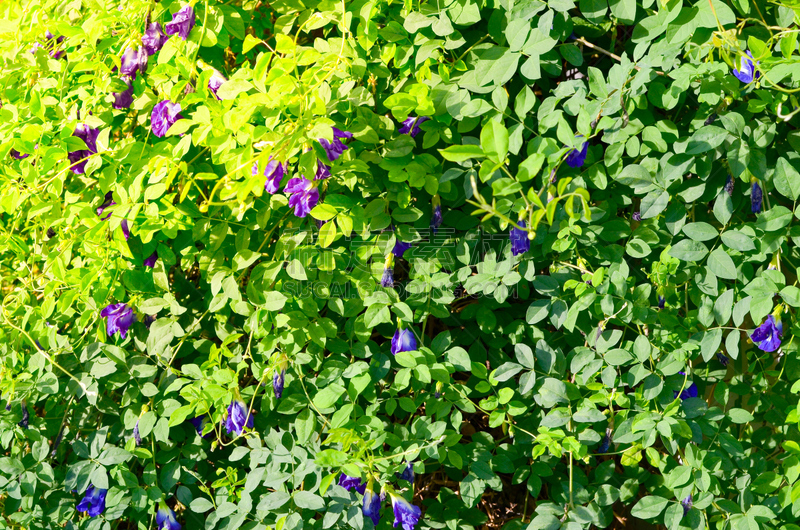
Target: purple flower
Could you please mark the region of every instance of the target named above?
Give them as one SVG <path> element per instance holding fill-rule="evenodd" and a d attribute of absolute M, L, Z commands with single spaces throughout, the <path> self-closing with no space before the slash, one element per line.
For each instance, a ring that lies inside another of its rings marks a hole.
<path fill-rule="evenodd" d="M 397 239 L 394 247 L 393 248 L 392 253 L 397 257 L 403 257 L 404 253 L 413 246 L 413 243 L 409 243 L 403 242 Z"/>
<path fill-rule="evenodd" d="M 731 175 L 728 175 L 724 188 L 725 192 L 727 192 L 729 196 L 733 196 L 734 186 L 734 182 Z"/>
<path fill-rule="evenodd" d="M 141 445 L 142 441 L 142 440 L 139 429 L 139 421 L 137 418 L 137 421 L 134 427 L 133 432 L 133 436 L 135 443 L 137 447 Z"/>
<path fill-rule="evenodd" d="M 110 304 L 101 311 L 101 316 L 107 318 L 107 333 L 110 338 L 118 331 L 124 340 L 131 325 L 136 321 L 136 317 L 132 309 L 126 303 Z"/>
<path fill-rule="evenodd" d="M 658 305 L 659 309 L 664 309 L 666 300 L 664 296 L 660 295 L 658 297 Z"/>
<path fill-rule="evenodd" d="M 96 210 L 96 214 L 104 221 L 111 217 L 111 211 L 104 217 L 102 217 L 105 210 L 110 207 L 116 205 L 116 203 L 113 199 L 113 193 L 110 191 L 105 194 L 104 201 Z"/>
<path fill-rule="evenodd" d="M 163 31 L 159 22 L 151 22 L 141 40 L 147 55 L 152 55 L 159 51 L 163 46 L 167 39 L 167 38 Z"/>
<path fill-rule="evenodd" d="M 175 512 L 166 505 L 163 500 L 159 502 L 159 508 L 156 515 L 156 525 L 159 530 L 181 530 L 181 526 L 177 521 Z"/>
<path fill-rule="evenodd" d="M 362 512 L 364 516 L 370 518 L 375 526 L 379 525 L 381 502 L 380 496 L 375 494 L 370 483 L 366 488 L 363 499 Z"/>
<path fill-rule="evenodd" d="M 92 154 L 97 152 L 97 148 L 96 141 L 99 135 L 99 130 L 84 124 L 79 124 L 75 129 L 72 135 L 81 139 L 86 144 L 87 148 L 68 153 L 68 158 L 72 164 L 70 170 L 76 174 L 85 174 L 86 159 Z"/>
<path fill-rule="evenodd" d="M 55 48 L 65 40 L 65 36 L 59 36 L 56 40 L 52 50 L 51 50 L 49 56 L 57 60 L 64 56 L 65 52 L 64 50 L 60 50 L 56 51 Z M 33 46 L 29 51 L 33 54 L 39 48 L 43 48 L 42 44 L 36 42 Z M 52 40 L 54 36 L 48 29 L 45 34 L 45 39 L 48 41 Z"/>
<path fill-rule="evenodd" d="M 127 109 L 132 105 L 133 101 L 133 89 L 132 84 L 129 78 L 123 76 L 122 81 L 125 82 L 128 88 L 121 92 L 116 93 L 112 93 L 114 99 L 113 108 L 120 110 Z"/>
<path fill-rule="evenodd" d="M 435 234 L 441 225 L 443 221 L 442 209 L 440 204 L 433 205 L 433 210 L 432 217 L 430 223 L 430 227 L 433 233 Z"/>
<path fill-rule="evenodd" d="M 690 398 L 694 398 L 698 397 L 698 387 L 692 382 L 689 387 L 684 389 L 680 394 L 680 398 L 682 401 Z M 678 397 L 679 395 L 677 390 L 672 391 L 674 395 L 673 399 Z M 680 375 L 686 375 L 685 372 L 679 372 Z"/>
<path fill-rule="evenodd" d="M 254 418 L 245 404 L 245 403 L 235 398 L 228 407 L 228 416 L 225 422 L 225 426 L 229 434 L 236 435 L 236 436 L 241 435 L 245 428 L 252 428 L 254 424 Z"/>
<path fill-rule="evenodd" d="M 390 267 L 385 267 L 383 273 L 380 283 L 381 287 L 390 288 L 394 286 L 393 269 Z"/>
<path fill-rule="evenodd" d="M 31 155 L 29 154 L 22 154 L 18 151 L 12 148 L 10 151 L 11 156 L 16 159 L 18 160 L 22 160 L 27 158 Z"/>
<path fill-rule="evenodd" d="M 29 425 L 29 411 L 26 404 L 23 402 L 21 407 L 22 411 L 22 416 L 21 420 L 18 424 L 22 429 L 28 429 Z"/>
<path fill-rule="evenodd" d="M 405 480 L 413 485 L 415 476 L 413 470 L 413 466 L 409 461 L 406 467 L 403 471 L 399 476 L 400 479 Z"/>
<path fill-rule="evenodd" d="M 317 169 L 315 175 L 314 180 L 322 180 L 331 176 L 330 170 L 330 166 L 325 165 L 319 160 L 317 160 Z"/>
<path fill-rule="evenodd" d="M 727 356 L 720 352 L 719 351 L 716 355 L 716 356 L 718 360 L 722 365 L 723 367 L 727 367 L 728 364 L 730 360 Z"/>
<path fill-rule="evenodd" d="M 509 237 L 511 244 L 512 255 L 516 256 L 524 253 L 530 250 L 530 241 L 528 238 L 528 231 L 512 226 L 510 230 Z M 520 220 L 517 224 L 523 228 L 526 228 L 526 221 Z"/>
<path fill-rule="evenodd" d="M 265 185 L 265 191 L 271 194 L 277 193 L 279 190 L 279 186 L 282 179 L 285 174 L 285 169 L 283 165 L 270 157 L 264 168 L 263 174 L 266 178 Z M 259 173 L 258 168 L 258 164 L 256 161 L 252 168 L 252 175 L 256 175 Z"/>
<path fill-rule="evenodd" d="M 138 50 L 128 47 L 123 55 L 121 59 L 120 74 L 131 78 L 135 79 L 137 71 L 144 73 L 146 72 L 148 61 L 148 55 L 144 49 L 140 48 Z"/>
<path fill-rule="evenodd" d="M 693 504 L 693 500 L 691 494 L 684 499 L 680 502 L 683 508 L 683 516 L 685 517 L 691 509 Z"/>
<path fill-rule="evenodd" d="M 733 69 L 733 75 L 743 83 L 748 84 L 753 82 L 755 73 L 755 79 L 760 78 L 760 72 L 755 72 L 754 65 L 752 60 L 753 58 L 751 52 L 748 50 L 745 55 L 740 56 L 740 70 Z M 756 64 L 761 64 L 757 62 Z"/>
<path fill-rule="evenodd" d="M 610 446 L 611 440 L 611 431 L 612 430 L 608 429 L 598 449 L 598 454 L 602 454 L 607 452 Z"/>
<path fill-rule="evenodd" d="M 313 187 L 312 182 L 302 177 L 297 177 L 289 180 L 284 189 L 284 192 L 291 194 L 288 201 L 289 206 L 293 208 L 296 216 L 301 218 L 306 217 L 319 201 L 319 193 L 316 187 Z"/>
<path fill-rule="evenodd" d="M 170 127 L 178 120 L 184 118 L 180 113 L 181 105 L 177 103 L 173 103 L 168 100 L 157 103 L 154 107 L 151 116 L 151 125 L 153 133 L 156 137 L 161 137 L 165 136 Z"/>
<path fill-rule="evenodd" d="M 285 380 L 285 369 L 280 371 L 275 370 L 273 377 L 273 386 L 274 394 L 276 399 L 281 399 L 284 388 Z"/>
<path fill-rule="evenodd" d="M 575 149 L 571 149 L 568 153 L 565 162 L 566 160 L 567 165 L 573 168 L 580 168 L 584 163 L 588 153 L 589 142 L 587 141 L 583 143 L 583 144 L 580 150 Z"/>
<path fill-rule="evenodd" d="M 208 82 L 208 88 L 218 100 L 220 99 L 217 93 L 218 89 L 228 80 L 224 76 L 215 70 Z"/>
<path fill-rule="evenodd" d="M 757 328 L 753 332 L 750 336 L 751 340 L 756 344 L 759 349 L 765 352 L 774 352 L 781 346 L 782 322 L 774 317 L 774 315 L 769 315 L 765 321 Z"/>
<path fill-rule="evenodd" d="M 104 511 L 105 507 L 106 497 L 108 490 L 106 489 L 96 488 L 91 484 L 87 489 L 84 497 L 76 507 L 77 511 L 82 512 L 87 512 L 90 517 L 97 517 Z"/>
<path fill-rule="evenodd" d="M 419 125 L 424 122 L 430 119 L 429 117 L 423 116 L 418 117 L 410 116 L 405 120 L 404 120 L 403 124 L 398 131 L 401 134 L 410 134 L 412 138 L 416 137 L 421 131 Z"/>
<path fill-rule="evenodd" d="M 393 526 L 395 528 L 402 525 L 403 530 L 414 530 L 421 516 L 421 509 L 417 506 L 411 504 L 402 497 L 394 494 L 390 494 L 395 518 Z"/>
<path fill-rule="evenodd" d="M 166 31 L 166 34 L 171 35 L 178 34 L 182 39 L 186 40 L 191 30 L 195 23 L 195 13 L 190 5 L 186 5 L 179 11 L 173 14 L 172 21 L 167 23 L 165 27 Z"/>
<path fill-rule="evenodd" d="M 211 434 L 210 432 L 204 436 L 203 431 L 205 427 L 208 422 L 208 418 L 205 414 L 200 416 L 196 417 L 189 420 L 194 427 L 198 435 L 204 438 L 208 438 Z"/>
<path fill-rule="evenodd" d="M 632 214 L 632 220 L 635 221 L 641 221 L 641 212 L 637 211 Z"/>
<path fill-rule="evenodd" d="M 143 319 L 143 323 L 146 327 L 148 330 L 152 324 L 156 319 L 156 317 L 152 315 L 148 315 L 146 314 Z"/>
<path fill-rule="evenodd" d="M 366 485 L 361 481 L 360 477 L 351 477 L 343 473 L 339 477 L 338 485 L 341 486 L 347 490 L 350 491 L 354 490 L 361 494 L 364 494 L 366 489 Z"/>
<path fill-rule="evenodd" d="M 147 258 L 143 261 L 143 266 L 153 268 L 158 258 L 157 252 L 155 249 L 154 252 Z"/>
<path fill-rule="evenodd" d="M 350 148 L 340 140 L 352 138 L 353 134 L 349 132 L 343 131 L 333 126 L 333 143 L 321 137 L 318 141 L 325 151 L 330 162 L 337 160 L 345 150 Z"/>
<path fill-rule="evenodd" d="M 128 240 L 130 236 L 130 232 L 128 224 L 127 219 L 123 219 L 121 222 L 121 228 L 126 241 Z"/>
<path fill-rule="evenodd" d="M 753 182 L 751 190 L 751 211 L 754 213 L 760 213 L 762 208 L 763 193 L 761 188 L 757 182 Z"/>
<path fill-rule="evenodd" d="M 405 328 L 403 329 L 397 329 L 391 341 L 391 352 L 395 355 L 400 352 L 413 351 L 417 349 L 417 342 L 413 332 L 410 328 Z"/>

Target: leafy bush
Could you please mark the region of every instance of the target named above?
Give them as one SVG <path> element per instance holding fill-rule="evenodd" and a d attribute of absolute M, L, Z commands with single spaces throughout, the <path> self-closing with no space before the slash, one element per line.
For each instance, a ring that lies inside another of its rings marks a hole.
<path fill-rule="evenodd" d="M 797 326 L 800 169 L 797 92 L 800 86 L 794 4 L 713 0 L 559 0 L 337 1 L 327 0 L 110 2 L 45 0 L 1 3 L 0 256 L 2 271 L 0 406 L 0 528 L 227 529 L 429 528 L 548 529 L 606 528 L 642 520 L 667 528 L 800 529 Z"/>

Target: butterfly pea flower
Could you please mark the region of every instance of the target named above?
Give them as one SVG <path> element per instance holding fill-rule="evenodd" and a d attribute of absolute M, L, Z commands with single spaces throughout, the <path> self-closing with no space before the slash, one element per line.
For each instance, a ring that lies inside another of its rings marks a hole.
<path fill-rule="evenodd" d="M 144 260 L 143 264 L 146 268 L 147 267 L 153 268 L 158 258 L 157 251 L 154 251 L 149 257 Z"/>
<path fill-rule="evenodd" d="M 123 219 L 120 226 L 126 241 L 129 239 L 130 235 L 130 231 L 127 219 Z"/>
<path fill-rule="evenodd" d="M 383 272 L 381 280 L 380 285 L 385 288 L 389 288 L 394 286 L 393 269 L 394 253 L 389 253 L 386 258 Z"/>
<path fill-rule="evenodd" d="M 433 196 L 432 203 L 432 215 L 430 225 L 432 232 L 435 234 L 443 222 L 443 218 L 440 198 L 438 194 Z"/>
<path fill-rule="evenodd" d="M 17 424 L 24 429 L 28 429 L 29 425 L 29 411 L 25 402 L 23 402 L 21 407 L 22 411 L 22 416 L 21 421 Z"/>
<path fill-rule="evenodd" d="M 123 76 L 122 81 L 127 85 L 127 89 L 121 92 L 112 93 L 114 99 L 113 108 L 120 110 L 128 109 L 133 103 L 133 87 L 129 78 Z"/>
<path fill-rule="evenodd" d="M 208 422 L 208 417 L 204 414 L 190 419 L 189 421 L 193 426 L 198 435 L 204 438 L 210 437 L 211 433 L 204 435 L 203 434 L 204 429 Z"/>
<path fill-rule="evenodd" d="M 758 183 L 754 180 L 752 181 L 751 192 L 751 213 L 760 213 L 762 208 L 762 204 L 763 194 L 762 190 Z"/>
<path fill-rule="evenodd" d="M 165 27 L 167 35 L 171 35 L 178 34 L 183 40 L 187 39 L 189 34 L 195 23 L 195 14 L 193 9 L 190 5 L 186 5 L 180 10 L 172 15 L 172 21 L 167 23 Z"/>
<path fill-rule="evenodd" d="M 283 165 L 270 157 L 267 162 L 264 168 L 263 174 L 266 178 L 265 185 L 265 189 L 268 193 L 273 194 L 278 192 L 280 183 L 285 173 L 285 169 Z M 252 175 L 254 176 L 259 174 L 258 162 L 255 162 L 252 168 Z"/>
<path fill-rule="evenodd" d="M 518 224 L 522 229 L 515 226 L 511 227 L 509 235 L 511 246 L 512 255 L 516 256 L 524 253 L 530 250 L 530 243 L 527 230 L 522 230 L 528 226 L 524 220 L 519 220 Z"/>
<path fill-rule="evenodd" d="M 136 317 L 132 309 L 126 303 L 110 304 L 101 311 L 101 316 L 107 318 L 107 333 L 110 338 L 118 331 L 124 340 L 131 325 L 136 321 Z"/>
<path fill-rule="evenodd" d="M 413 243 L 409 243 L 403 242 L 398 239 L 395 244 L 393 248 L 392 253 L 397 257 L 403 257 L 404 253 L 413 246 Z"/>
<path fill-rule="evenodd" d="M 414 530 L 421 516 L 421 509 L 417 506 L 410 503 L 402 497 L 393 493 L 390 493 L 395 519 L 392 527 L 402 526 L 403 530 Z"/>
<path fill-rule="evenodd" d="M 135 49 L 128 47 L 123 55 L 121 59 L 121 65 L 119 71 L 122 76 L 126 76 L 135 80 L 137 71 L 145 74 L 148 63 L 148 54 L 143 48 Z"/>
<path fill-rule="evenodd" d="M 156 516 L 156 525 L 158 530 L 181 530 L 182 526 L 177 521 L 175 512 L 167 506 L 163 500 L 159 500 L 159 507 Z"/>
<path fill-rule="evenodd" d="M 276 399 L 281 399 L 284 388 L 285 382 L 285 369 L 279 370 L 281 371 L 275 370 L 273 377 L 273 386 L 274 394 Z"/>
<path fill-rule="evenodd" d="M 398 131 L 401 134 L 409 134 L 413 138 L 417 136 L 421 131 L 419 125 L 424 122 L 431 118 L 424 116 L 415 117 L 410 115 L 406 120 L 403 121 L 403 124 Z"/>
<path fill-rule="evenodd" d="M 88 156 L 97 152 L 97 147 L 96 142 L 99 135 L 99 129 L 83 124 L 79 124 L 75 129 L 72 135 L 81 139 L 86 145 L 87 149 L 82 149 L 68 153 L 68 158 L 72 163 L 70 170 L 75 174 L 84 174 Z"/>
<path fill-rule="evenodd" d="M 152 315 L 148 315 L 146 314 L 143 318 L 143 323 L 146 327 L 148 330 L 152 324 L 156 319 L 156 317 Z"/>
<path fill-rule="evenodd" d="M 350 139 L 353 135 L 351 132 L 343 131 L 333 126 L 333 141 L 331 142 L 323 138 L 317 139 L 325 151 L 329 161 L 333 162 L 339 158 L 348 147 L 342 140 Z"/>
<path fill-rule="evenodd" d="M 317 168 L 315 174 L 314 180 L 322 180 L 327 178 L 331 176 L 330 170 L 330 166 L 323 164 L 319 159 L 317 162 Z"/>
<path fill-rule="evenodd" d="M 729 174 L 727 177 L 726 182 L 724 186 L 724 191 L 730 196 L 732 196 L 734 191 L 734 182 L 732 176 Z"/>
<path fill-rule="evenodd" d="M 173 103 L 168 100 L 157 103 L 154 107 L 151 114 L 151 126 L 153 134 L 158 137 L 163 137 L 174 123 L 183 117 L 180 113 L 181 105 L 177 103 Z"/>
<path fill-rule="evenodd" d="M 104 211 L 112 206 L 116 205 L 116 203 L 113 199 L 113 193 L 110 191 L 105 194 L 104 201 L 96 210 L 96 214 L 104 221 L 110 218 L 112 212 L 110 212 L 104 217 L 102 217 Z"/>
<path fill-rule="evenodd" d="M 658 297 L 658 305 L 659 309 L 664 309 L 666 300 L 664 296 L 660 295 Z"/>
<path fill-rule="evenodd" d="M 296 216 L 301 218 L 306 217 L 319 201 L 319 192 L 317 188 L 313 186 L 312 182 L 302 177 L 297 177 L 289 180 L 284 189 L 284 192 L 291 194 L 288 203 L 290 207 L 294 208 L 294 212 Z"/>
<path fill-rule="evenodd" d="M 361 494 L 365 494 L 366 484 L 362 482 L 361 477 L 351 477 L 343 473 L 339 476 L 338 485 L 344 488 L 349 491 L 353 491 L 354 490 Z"/>
<path fill-rule="evenodd" d="M 391 341 L 391 352 L 395 355 L 400 352 L 413 351 L 417 349 L 417 342 L 413 332 L 410 328 L 398 328 L 395 333 Z"/>
<path fill-rule="evenodd" d="M 598 449 L 598 453 L 601 454 L 605 453 L 609 450 L 611 441 L 612 441 L 611 434 L 611 429 L 607 429 L 604 437 Z"/>
<path fill-rule="evenodd" d="M 712 114 L 708 116 L 708 118 L 704 121 L 704 125 L 710 125 L 715 122 L 718 116 L 716 113 L 712 113 Z"/>
<path fill-rule="evenodd" d="M 569 151 L 565 160 L 568 166 L 572 168 L 580 168 L 585 162 L 588 152 L 589 141 L 585 141 L 580 150 L 574 148 Z"/>
<path fill-rule="evenodd" d="M 743 83 L 748 84 L 752 82 L 760 77 L 760 72 L 756 72 L 753 62 L 753 57 L 750 51 L 748 50 L 745 55 L 740 56 L 739 69 L 733 69 L 733 75 Z M 758 61 L 756 64 L 760 64 Z"/>
<path fill-rule="evenodd" d="M 641 221 L 641 212 L 637 211 L 632 214 L 632 220 L 635 221 Z"/>
<path fill-rule="evenodd" d="M 142 440 L 139 429 L 139 420 L 137 419 L 136 423 L 133 430 L 133 436 L 135 443 L 137 447 L 141 445 L 142 444 Z"/>
<path fill-rule="evenodd" d="M 720 352 L 719 351 L 716 355 L 717 359 L 723 367 L 727 367 L 728 364 L 730 360 L 726 355 Z"/>
<path fill-rule="evenodd" d="M 691 494 L 684 499 L 680 502 L 683 508 L 683 517 L 685 517 L 691 509 L 693 504 L 693 500 Z"/>
<path fill-rule="evenodd" d="M 756 344 L 759 349 L 765 352 L 775 352 L 781 345 L 781 339 L 783 327 L 780 318 L 776 318 L 774 314 L 770 314 L 764 322 L 757 328 L 753 332 L 750 336 L 751 340 Z"/>
<path fill-rule="evenodd" d="M 149 24 L 147 29 L 141 39 L 144 49 L 149 57 L 160 51 L 167 39 L 167 38 L 163 31 L 159 22 L 153 22 Z"/>
<path fill-rule="evenodd" d="M 227 80 L 223 75 L 215 70 L 208 82 L 208 87 L 215 97 L 218 101 L 220 98 L 217 93 L 218 90 Z"/>
<path fill-rule="evenodd" d="M 254 422 L 254 418 L 247 407 L 244 402 L 237 398 L 234 398 L 228 408 L 228 416 L 225 423 L 225 426 L 229 434 L 238 436 L 241 435 L 245 428 L 253 428 Z"/>
<path fill-rule="evenodd" d="M 400 479 L 408 481 L 409 483 L 413 485 L 415 476 L 413 468 L 413 465 L 409 462 L 406 467 L 403 471 L 399 476 Z"/>
<path fill-rule="evenodd" d="M 370 480 L 366 487 L 363 499 L 362 512 L 365 517 L 369 517 L 375 526 L 378 525 L 380 518 L 381 498 L 373 490 L 372 480 Z"/>
<path fill-rule="evenodd" d="M 688 388 L 685 388 L 679 395 L 677 390 L 673 390 L 674 398 L 680 397 L 681 401 L 691 398 L 698 397 L 698 388 L 695 383 L 692 382 Z M 680 375 L 686 375 L 686 372 L 679 372 Z"/>
<path fill-rule="evenodd" d="M 435 386 L 435 390 L 434 397 L 436 399 L 440 399 L 442 395 L 443 383 L 440 381 L 438 381 Z"/>
<path fill-rule="evenodd" d="M 98 517 L 105 509 L 106 497 L 108 490 L 100 488 L 90 485 L 86 491 L 84 497 L 76 507 L 77 511 L 82 512 L 86 512 L 91 517 Z"/>

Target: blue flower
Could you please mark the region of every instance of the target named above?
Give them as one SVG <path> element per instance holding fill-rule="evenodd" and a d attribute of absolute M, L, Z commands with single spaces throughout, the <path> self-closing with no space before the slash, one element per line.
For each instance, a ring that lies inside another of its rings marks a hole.
<path fill-rule="evenodd" d="M 575 149 L 571 149 L 568 153 L 565 162 L 566 160 L 567 165 L 573 168 L 580 168 L 584 163 L 588 153 L 589 142 L 587 141 L 583 143 L 583 144 L 580 150 Z"/>
<path fill-rule="evenodd" d="M 413 465 L 409 462 L 406 467 L 403 471 L 399 476 L 400 479 L 407 481 L 413 485 L 415 476 L 414 474 Z"/>
<path fill-rule="evenodd" d="M 279 370 L 281 371 L 275 370 L 273 377 L 273 384 L 274 394 L 276 399 L 281 399 L 284 388 L 285 380 L 285 369 Z"/>
<path fill-rule="evenodd" d="M 204 438 L 207 438 L 212 434 L 210 433 L 203 435 L 203 431 L 205 427 L 208 422 L 208 417 L 204 414 L 188 420 L 192 424 L 198 435 Z"/>
<path fill-rule="evenodd" d="M 728 364 L 730 360 L 727 356 L 720 352 L 719 351 L 716 355 L 716 356 L 718 360 L 722 365 L 723 367 L 727 367 Z"/>
<path fill-rule="evenodd" d="M 381 287 L 390 288 L 394 286 L 393 269 L 390 267 L 385 267 L 383 273 L 380 283 Z"/>
<path fill-rule="evenodd" d="M 680 502 L 683 508 L 683 517 L 685 517 L 691 509 L 692 508 L 693 500 L 691 494 L 684 499 Z"/>
<path fill-rule="evenodd" d="M 180 10 L 172 15 L 172 21 L 165 24 L 166 34 L 170 35 L 177 34 L 184 40 L 187 40 L 189 34 L 195 23 L 195 15 L 194 11 L 190 5 L 186 5 Z"/>
<path fill-rule="evenodd" d="M 748 50 L 745 55 L 740 56 L 740 70 L 733 69 L 733 75 L 743 83 L 748 84 L 753 82 L 755 73 L 755 79 L 760 78 L 760 72 L 755 72 L 754 65 L 752 60 L 753 58 L 751 52 Z"/>
<path fill-rule="evenodd" d="M 404 120 L 403 124 L 398 131 L 401 134 L 409 134 L 413 138 L 417 136 L 421 131 L 419 125 L 424 122 L 431 118 L 423 116 L 418 117 L 410 116 L 405 120 Z"/>
<path fill-rule="evenodd" d="M 317 162 L 317 169 L 315 175 L 314 180 L 322 180 L 331 176 L 330 170 L 330 166 L 324 165 L 319 159 Z"/>
<path fill-rule="evenodd" d="M 228 407 L 228 416 L 225 423 L 225 426 L 229 433 L 229 434 L 240 436 L 245 428 L 252 428 L 254 423 L 254 418 L 246 406 L 245 403 L 235 398 Z"/>
<path fill-rule="evenodd" d="M 101 311 L 101 316 L 107 318 L 107 333 L 110 338 L 118 331 L 123 339 L 124 339 L 131 325 L 136 321 L 136 317 L 132 309 L 124 303 L 110 304 Z"/>
<path fill-rule="evenodd" d="M 524 253 L 530 250 L 530 241 L 528 238 L 528 231 L 520 229 L 512 225 L 509 235 L 511 243 L 511 250 L 513 255 L 516 256 Z M 521 220 L 517 224 L 523 228 L 527 226 L 525 221 Z"/>
<path fill-rule="evenodd" d="M 351 132 L 343 131 L 333 126 L 333 142 L 329 142 L 327 139 L 321 138 L 318 141 L 325 151 L 330 162 L 337 160 L 343 153 L 349 147 L 340 140 L 345 139 L 350 139 L 353 135 Z"/>
<path fill-rule="evenodd" d="M 176 515 L 174 511 L 167 506 L 162 499 L 159 503 L 159 508 L 156 515 L 156 525 L 158 530 L 181 530 L 181 526 L 176 519 Z"/>
<path fill-rule="evenodd" d="M 26 404 L 23 401 L 22 406 L 22 416 L 21 421 L 17 424 L 24 429 L 28 429 L 29 425 L 29 411 Z"/>
<path fill-rule="evenodd" d="M 635 221 L 641 221 L 641 212 L 639 211 L 637 211 L 632 214 L 632 220 Z"/>
<path fill-rule="evenodd" d="M 121 59 L 121 65 L 119 70 L 121 75 L 135 79 L 137 71 L 144 73 L 146 72 L 148 61 L 148 55 L 144 49 L 140 49 L 136 50 L 128 46 Z"/>
<path fill-rule="evenodd" d="M 365 485 L 359 477 L 351 477 L 343 473 L 342 473 L 339 478 L 338 484 L 347 490 L 350 491 L 354 490 L 361 494 L 365 494 L 366 484 Z"/>
<path fill-rule="evenodd" d="M 158 258 L 157 251 L 154 250 L 152 254 L 147 258 L 143 261 L 143 266 L 153 268 Z"/>
<path fill-rule="evenodd" d="M 403 329 L 397 329 L 391 341 L 391 352 L 395 355 L 400 352 L 413 351 L 417 349 L 417 342 L 412 330 L 408 328 Z"/>
<path fill-rule="evenodd" d="M 148 55 L 152 55 L 159 51 L 163 46 L 167 39 L 167 38 L 163 31 L 159 22 L 151 22 L 141 40 L 145 50 Z"/>
<path fill-rule="evenodd" d="M 680 394 L 680 398 L 682 401 L 686 399 L 698 397 L 698 387 L 692 382 L 689 387 L 684 389 Z M 674 398 L 678 398 L 678 390 L 673 390 Z M 685 372 L 680 372 L 678 373 L 685 376 Z"/>
<path fill-rule="evenodd" d="M 84 497 L 76 507 L 77 511 L 82 512 L 87 512 L 90 517 L 96 517 L 104 511 L 105 507 L 106 497 L 108 490 L 106 489 L 96 488 L 91 484 L 86 491 Z"/>
<path fill-rule="evenodd" d="M 726 182 L 724 186 L 724 191 L 728 193 L 729 197 L 733 195 L 734 187 L 734 182 L 732 176 L 729 174 L 726 180 Z"/>
<path fill-rule="evenodd" d="M 757 182 L 753 182 L 751 189 L 751 213 L 760 213 L 762 208 L 763 193 L 761 188 Z"/>
<path fill-rule="evenodd" d="M 402 257 L 406 250 L 410 249 L 413 245 L 413 243 L 407 243 L 403 242 L 398 239 L 392 251 L 393 254 L 397 257 Z"/>
<path fill-rule="evenodd" d="M 597 452 L 601 454 L 605 453 L 609 450 L 611 441 L 612 441 L 611 434 L 611 429 L 608 429 L 599 447 Z"/>
<path fill-rule="evenodd" d="M 664 296 L 660 295 L 658 297 L 658 305 L 659 309 L 664 309 L 666 300 Z"/>
<path fill-rule="evenodd" d="M 301 218 L 306 217 L 317 204 L 319 200 L 319 192 L 317 188 L 312 185 L 312 182 L 302 177 L 297 177 L 289 180 L 284 189 L 284 193 L 291 194 L 288 201 L 288 205 L 293 208 L 296 216 Z"/>
<path fill-rule="evenodd" d="M 136 423 L 133 430 L 133 436 L 135 443 L 137 447 L 141 445 L 142 441 L 142 440 L 139 429 L 139 420 L 137 419 Z"/>
<path fill-rule="evenodd" d="M 264 168 L 263 174 L 266 178 L 265 185 L 265 191 L 271 194 L 276 194 L 279 190 L 280 183 L 285 173 L 285 169 L 283 165 L 270 157 Z M 252 176 L 258 175 L 258 164 L 256 161 L 252 168 Z"/>
<path fill-rule="evenodd" d="M 372 484 L 370 482 L 366 487 L 363 499 L 362 511 L 364 516 L 370 518 L 375 526 L 379 524 L 380 516 L 381 500 L 379 495 L 375 494 L 372 488 Z"/>
<path fill-rule="evenodd" d="M 443 221 L 443 217 L 439 195 L 434 195 L 432 202 L 432 215 L 430 223 L 431 230 L 435 234 L 441 225 Z"/>
<path fill-rule="evenodd" d="M 750 336 L 751 340 L 756 344 L 759 349 L 765 352 L 774 352 L 781 346 L 782 326 L 782 322 L 778 320 L 771 314 L 767 318 Z"/>
<path fill-rule="evenodd" d="M 177 121 L 184 118 L 180 113 L 181 107 L 180 103 L 173 103 L 168 100 L 157 103 L 154 107 L 151 114 L 151 126 L 153 134 L 157 137 L 164 137 L 172 125 Z"/>
<path fill-rule="evenodd" d="M 403 530 L 414 530 L 421 516 L 421 509 L 417 506 L 411 504 L 402 497 L 394 494 L 390 494 L 391 496 L 395 519 L 393 526 L 395 528 L 402 525 Z"/>

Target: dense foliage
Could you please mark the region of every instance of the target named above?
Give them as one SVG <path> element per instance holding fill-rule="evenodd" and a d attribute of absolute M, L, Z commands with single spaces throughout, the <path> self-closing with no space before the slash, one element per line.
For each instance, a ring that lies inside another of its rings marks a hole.
<path fill-rule="evenodd" d="M 0 4 L 0 288 L 0 528 L 191 529 L 465 528 L 550 530 L 652 524 L 669 529 L 800 529 L 800 468 L 798 324 L 800 153 L 798 28 L 793 4 L 753 0 L 292 0 L 174 1 L 10 0 Z"/>

